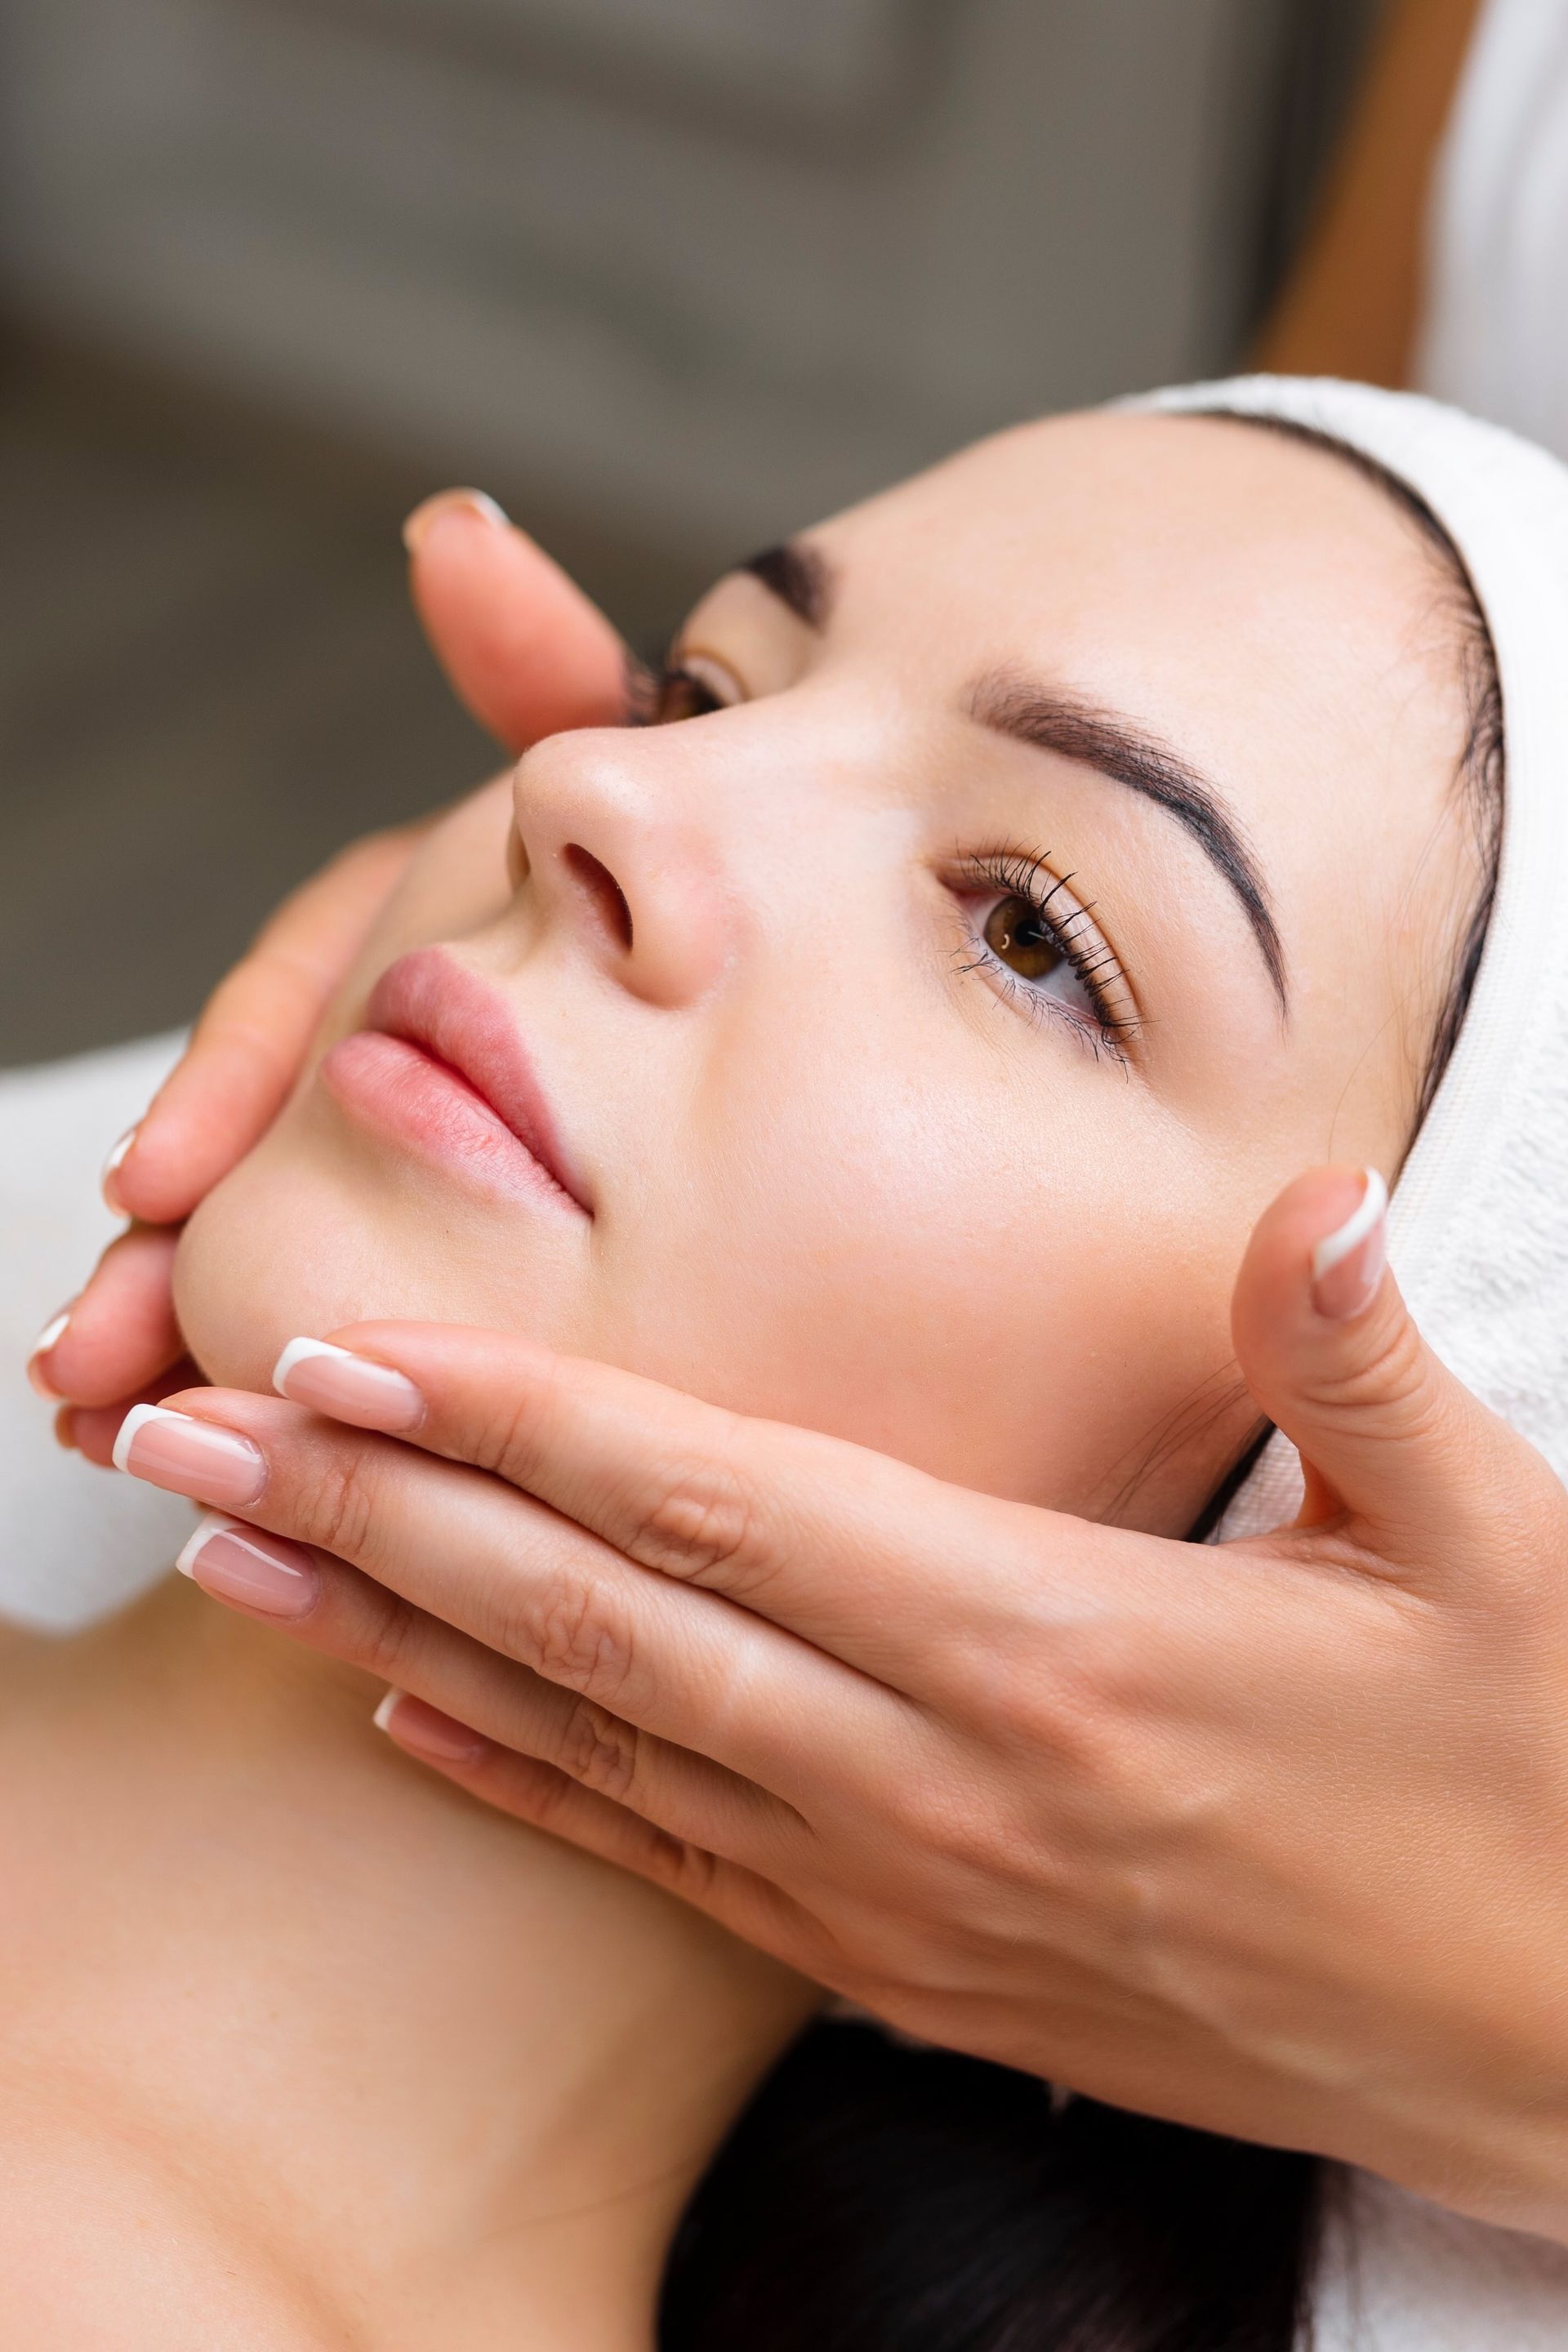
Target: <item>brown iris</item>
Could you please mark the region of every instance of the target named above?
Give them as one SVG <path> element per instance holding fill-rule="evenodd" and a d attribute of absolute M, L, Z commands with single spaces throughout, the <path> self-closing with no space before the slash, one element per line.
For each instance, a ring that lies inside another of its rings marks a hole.
<path fill-rule="evenodd" d="M 983 936 L 988 947 L 1005 965 L 1021 976 L 1036 981 L 1048 975 L 1065 961 L 1061 945 L 1028 899 L 1016 894 L 999 900 L 984 922 Z"/>
<path fill-rule="evenodd" d="M 700 678 L 676 666 L 665 671 L 655 686 L 654 724 L 668 724 L 715 712 L 724 707 L 710 687 Z"/>

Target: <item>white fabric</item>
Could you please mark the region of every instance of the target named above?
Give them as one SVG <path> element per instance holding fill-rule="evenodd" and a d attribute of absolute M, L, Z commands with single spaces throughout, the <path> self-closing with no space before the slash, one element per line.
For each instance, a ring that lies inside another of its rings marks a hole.
<path fill-rule="evenodd" d="M 47 1630 L 66 1630 L 127 1601 L 167 1569 L 190 1526 L 190 1507 L 175 1498 L 92 1467 L 51 1443 L 50 1409 L 27 1385 L 22 1367 L 38 1331 L 72 1295 L 117 1225 L 97 1193 L 97 1172 L 111 1142 L 139 1116 L 180 1049 L 180 1038 L 165 1036 L 43 1067 L 0 1074 L 0 1616 Z"/>
<path fill-rule="evenodd" d="M 1568 1475 L 1568 467 L 1515 436 L 1418 397 L 1330 382 L 1256 377 L 1153 394 L 1152 405 L 1275 415 L 1314 427 L 1373 457 L 1413 488 L 1441 520 L 1464 557 L 1497 649 L 1504 706 L 1508 782 L 1498 898 L 1470 1008 L 1448 1069 L 1393 1194 L 1389 1257 L 1424 1332 L 1459 1375 Z M 1321 2277 L 1314 2352 L 1563 2352 L 1568 2346 L 1568 2251 L 1458 2219 L 1376 2182 L 1352 2181 L 1352 2222 L 1331 2235 Z M 1293 1517 L 1302 1495 L 1299 1455 L 1277 1434 L 1223 1523 L 1226 1537 L 1268 1528 Z"/>
<path fill-rule="evenodd" d="M 1426 392 L 1519 430 L 1568 458 L 1568 0 L 1489 0 L 1478 26 L 1437 164 L 1429 215 L 1426 315 L 1415 361 L 1415 380 Z"/>
<path fill-rule="evenodd" d="M 1568 2344 L 1568 2252 L 1558 2246 L 1460 2218 L 1382 2181 L 1360 2175 L 1350 2180 L 1348 2206 L 1330 2230 L 1315 2289 L 1314 2326 L 1309 2352 L 1563 2352 Z"/>

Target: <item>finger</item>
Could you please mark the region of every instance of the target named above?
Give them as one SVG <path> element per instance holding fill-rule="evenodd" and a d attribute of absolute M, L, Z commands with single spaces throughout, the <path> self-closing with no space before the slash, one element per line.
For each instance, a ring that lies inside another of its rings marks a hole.
<path fill-rule="evenodd" d="M 198 1368 L 184 1356 L 142 1390 L 100 1408 L 65 1405 L 57 1418 L 57 1433 L 62 1444 L 80 1452 L 86 1459 L 103 1468 L 113 1467 L 113 1449 L 125 1419 L 138 1405 L 160 1403 L 166 1396 L 192 1390 L 200 1381 Z"/>
<path fill-rule="evenodd" d="M 353 1567 L 226 1516 L 208 1515 L 179 1555 L 178 1567 L 214 1599 L 269 1623 L 302 1645 L 355 1666 L 459 1719 L 485 1738 L 532 1756 L 682 1840 L 695 1841 L 728 1856 L 776 1865 L 784 1853 L 786 1829 L 802 1830 L 798 1815 L 754 1787 L 701 1758 L 643 1732 L 589 1700 L 543 1679 L 398 1597 Z"/>
<path fill-rule="evenodd" d="M 380 1323 L 345 1328 L 329 1342 L 292 1341 L 274 1375 L 283 1394 L 363 1426 L 395 1429 L 415 1445 L 488 1469 L 590 1529 L 629 1558 L 668 1577 L 722 1594 L 866 1673 L 910 1691 L 931 1663 L 931 1613 L 952 1622 L 955 1601 L 977 1610 L 1011 1578 L 1039 1578 L 1039 1515 L 1027 1514 L 1027 1554 L 1016 1508 L 942 1484 L 889 1458 L 826 1436 L 736 1415 L 615 1368 L 558 1356 L 517 1336 L 458 1327 Z"/>
<path fill-rule="evenodd" d="M 1516 1517 L 1521 1479 L 1530 1484 L 1533 1454 L 1452 1375 L 1426 1346 L 1384 1262 L 1385 1194 L 1381 1179 L 1359 1170 L 1328 1167 L 1300 1178 L 1273 1203 L 1256 1227 L 1237 1282 L 1231 1319 L 1238 1360 L 1259 1405 L 1296 1444 L 1309 1470 L 1305 1522 L 1318 1524 L 1342 1511 L 1352 1515 L 1379 1555 L 1433 1577 L 1449 1561 L 1467 1568 L 1476 1550 L 1474 1531 L 1483 1521 L 1491 1530 L 1490 1551 Z"/>
<path fill-rule="evenodd" d="M 809 1971 L 813 1925 L 800 1906 L 759 1874 L 662 1832 L 624 1807 L 584 1787 L 555 1768 L 483 1738 L 458 1721 L 401 1698 L 381 1716 L 381 1726 L 394 1744 L 493 1808 L 650 1882 L 702 1912 L 742 1940 L 791 1966 Z"/>
<path fill-rule="evenodd" d="M 79 1297 L 46 1330 L 28 1365 L 29 1375 L 39 1392 L 53 1399 L 92 1406 L 132 1402 L 184 1356 L 184 1343 L 174 1318 L 171 1280 L 177 1237 L 164 1230 L 135 1225 L 110 1244 Z"/>
<path fill-rule="evenodd" d="M 390 1440 L 348 1432 L 291 1406 L 236 1391 L 195 1390 L 126 1420 L 114 1458 L 121 1468 L 351 1562 L 405 1600 L 640 1728 L 701 1754 L 796 1804 L 842 1750 L 886 1756 L 889 1707 L 873 1705 L 873 1685 L 742 1609 L 642 1571 L 595 1536 L 483 1472 L 426 1455 Z"/>
<path fill-rule="evenodd" d="M 190 1046 L 136 1129 L 115 1148 L 105 1179 L 105 1194 L 114 1209 L 154 1224 L 181 1221 L 265 1132 L 287 1096 L 326 1005 L 409 858 L 418 827 L 357 842 L 290 898 L 267 925 L 246 959 L 222 982 L 201 1016 Z"/>
<path fill-rule="evenodd" d="M 627 655 L 612 625 L 543 551 L 482 494 L 460 489 L 441 494 L 416 509 L 405 526 L 414 601 L 433 650 L 458 695 L 480 723 L 513 751 L 563 729 L 622 722 L 628 713 Z"/>

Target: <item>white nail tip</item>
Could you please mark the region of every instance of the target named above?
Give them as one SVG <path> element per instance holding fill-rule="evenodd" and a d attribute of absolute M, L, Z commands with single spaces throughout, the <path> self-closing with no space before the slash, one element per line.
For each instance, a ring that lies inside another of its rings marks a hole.
<path fill-rule="evenodd" d="M 387 1690 L 374 1710 L 373 1720 L 374 1727 L 386 1733 L 403 1693 L 395 1687 Z"/>
<path fill-rule="evenodd" d="M 279 1357 L 271 1376 L 273 1386 L 278 1392 L 287 1395 L 286 1381 L 298 1364 L 310 1360 L 322 1357 L 356 1361 L 353 1352 L 334 1344 L 308 1338 L 295 1338 L 287 1344 Z"/>
<path fill-rule="evenodd" d="M 1388 1201 L 1386 1183 L 1377 1169 L 1365 1170 L 1363 1196 L 1354 1212 L 1340 1227 L 1323 1238 L 1313 1248 L 1311 1265 L 1313 1280 L 1320 1279 L 1345 1258 L 1367 1238 L 1386 1211 Z"/>
<path fill-rule="evenodd" d="M 214 1535 L 232 1530 L 238 1523 L 221 1514 L 208 1514 L 204 1517 L 176 1558 L 174 1566 L 178 1572 L 188 1578 L 194 1577 L 195 1559 Z"/>
<path fill-rule="evenodd" d="M 138 1433 L 150 1423 L 170 1420 L 187 1421 L 192 1417 L 154 1404 L 143 1403 L 132 1407 L 121 1425 L 112 1451 L 112 1459 L 115 1468 L 122 1472 L 128 1471 L 130 1449 Z"/>
<path fill-rule="evenodd" d="M 69 1326 L 71 1310 L 66 1309 L 56 1316 L 37 1337 L 30 1354 L 35 1358 L 49 1352 L 58 1342 Z"/>
<path fill-rule="evenodd" d="M 126 1158 L 137 1134 L 137 1129 L 133 1127 L 122 1135 L 115 1144 L 107 1157 L 102 1172 L 106 1178 L 116 1172 Z"/>
<path fill-rule="evenodd" d="M 510 519 L 500 505 L 490 494 L 476 488 L 468 488 L 460 494 L 463 500 L 473 509 L 479 513 L 493 526 L 504 529 L 510 528 Z"/>

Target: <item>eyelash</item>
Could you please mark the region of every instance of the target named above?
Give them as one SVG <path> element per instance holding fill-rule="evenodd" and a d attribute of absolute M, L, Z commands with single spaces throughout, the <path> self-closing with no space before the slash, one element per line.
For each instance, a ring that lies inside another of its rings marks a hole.
<path fill-rule="evenodd" d="M 677 723 L 687 718 L 709 715 L 727 707 L 704 682 L 676 660 L 667 660 L 652 670 L 642 670 L 633 699 L 633 724 L 650 725 Z M 695 710 L 674 712 L 668 707 L 676 689 L 685 689 L 700 699 L 700 707 Z"/>
<path fill-rule="evenodd" d="M 1112 949 L 1091 926 L 1089 939 L 1081 936 L 1093 905 L 1075 906 L 1062 918 L 1051 914 L 1051 901 L 1070 884 L 1071 876 L 1058 877 L 1046 867 L 1041 855 L 1006 846 L 961 861 L 954 873 L 967 890 L 994 890 L 998 898 L 1016 897 L 1026 902 L 1034 919 L 1054 941 L 1095 1008 L 1096 1026 L 1091 1033 L 1083 1021 L 1024 982 L 980 940 L 980 953 L 958 968 L 964 974 L 984 968 L 991 982 L 1037 1022 L 1050 1016 L 1069 1026 L 1081 1044 L 1126 1066 L 1128 1046 L 1141 1032 L 1126 975 Z"/>
<path fill-rule="evenodd" d="M 1034 919 L 1053 940 L 1095 1008 L 1096 1027 L 1089 1032 L 1083 1021 L 1026 983 L 981 941 L 981 952 L 959 970 L 965 974 L 984 967 L 993 983 L 1037 1022 L 1051 1016 L 1068 1026 L 1081 1044 L 1126 1066 L 1128 1045 L 1140 1034 L 1140 1020 L 1124 1009 L 1133 1002 L 1124 971 L 1111 948 L 1091 926 L 1088 940 L 1080 935 L 1089 918 L 1089 907 L 1075 907 L 1062 919 L 1051 915 L 1051 902 L 1072 879 L 1052 875 L 1040 855 L 1009 845 L 961 861 L 954 873 L 970 890 L 994 889 L 998 898 L 1015 897 L 1026 901 Z M 638 724 L 671 723 L 726 708 L 701 679 L 673 659 L 645 674 L 636 712 Z M 683 690 L 699 700 L 698 710 L 673 712 L 668 706 L 677 690 Z"/>

